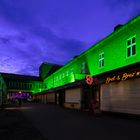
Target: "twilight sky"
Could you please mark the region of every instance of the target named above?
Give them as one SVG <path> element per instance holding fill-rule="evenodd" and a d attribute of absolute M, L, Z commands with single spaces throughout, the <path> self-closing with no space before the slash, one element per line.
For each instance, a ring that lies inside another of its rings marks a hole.
<path fill-rule="evenodd" d="M 123 24 L 140 13 L 140 0 L 0 0 L 0 72 L 13 73 L 19 74 L 34 75 L 38 75 L 38 68 L 42 62 L 47 62 L 60 64 L 64 64 L 72 59 L 72 57 L 81 53 L 90 47 L 96 42 L 100 40 L 108 35 L 112 32 L 114 27 L 118 24 Z"/>

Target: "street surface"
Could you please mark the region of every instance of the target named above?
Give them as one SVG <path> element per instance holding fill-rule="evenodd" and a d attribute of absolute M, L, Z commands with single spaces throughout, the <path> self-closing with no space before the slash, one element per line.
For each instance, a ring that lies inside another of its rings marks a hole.
<path fill-rule="evenodd" d="M 35 128 L 33 124 L 23 115 L 21 111 L 19 111 L 19 107 L 17 106 L 11 106 L 4 109 L 5 110 L 0 109 L 0 140 L 47 140 L 39 131 L 37 128 Z"/>
<path fill-rule="evenodd" d="M 34 126 L 39 130 L 41 134 L 49 140 L 102 140 L 135 140 L 140 139 L 140 120 L 138 119 L 133 119 L 121 117 L 106 116 L 104 115 L 96 118 L 87 112 L 83 112 L 72 110 L 66 109 L 56 105 L 46 105 L 35 103 L 27 103 L 22 105 L 22 107 L 18 108 L 24 115 L 27 119 L 29 119 Z"/>

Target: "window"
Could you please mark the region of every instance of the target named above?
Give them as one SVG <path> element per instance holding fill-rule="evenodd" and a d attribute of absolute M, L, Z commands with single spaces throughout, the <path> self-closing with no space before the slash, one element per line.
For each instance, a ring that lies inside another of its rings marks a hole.
<path fill-rule="evenodd" d="M 81 73 L 85 74 L 89 73 L 89 71 L 86 63 L 84 61 L 82 64 L 82 68 Z"/>
<path fill-rule="evenodd" d="M 36 88 L 38 88 L 38 84 L 36 84 Z"/>
<path fill-rule="evenodd" d="M 9 88 L 11 86 L 11 82 L 9 82 L 8 84 Z"/>
<path fill-rule="evenodd" d="M 131 38 L 127 40 L 127 57 L 130 57 L 135 55 L 136 53 L 136 36 L 135 36 L 131 37 Z"/>
<path fill-rule="evenodd" d="M 59 79 L 61 80 L 61 75 L 59 75 Z"/>
<path fill-rule="evenodd" d="M 82 73 L 85 74 L 86 72 L 86 63 L 84 61 L 82 64 Z"/>
<path fill-rule="evenodd" d="M 69 74 L 69 71 L 66 71 L 66 76 L 70 75 Z"/>
<path fill-rule="evenodd" d="M 74 69 L 72 67 L 71 72 L 71 74 L 74 74 Z"/>
<path fill-rule="evenodd" d="M 29 88 L 31 89 L 32 88 L 32 84 L 30 82 L 29 84 Z"/>
<path fill-rule="evenodd" d="M 63 72 L 62 77 L 63 79 L 65 76 Z"/>
<path fill-rule="evenodd" d="M 99 66 L 100 68 L 104 67 L 104 52 L 103 52 L 99 54 Z"/>
<path fill-rule="evenodd" d="M 58 77 L 56 77 L 56 83 L 58 81 Z"/>
<path fill-rule="evenodd" d="M 47 88 L 47 86 L 48 85 L 44 84 L 44 88 Z"/>

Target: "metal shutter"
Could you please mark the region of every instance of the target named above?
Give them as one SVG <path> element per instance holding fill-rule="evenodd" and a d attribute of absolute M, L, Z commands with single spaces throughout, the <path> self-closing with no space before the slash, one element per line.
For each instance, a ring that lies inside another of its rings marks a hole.
<path fill-rule="evenodd" d="M 123 81 L 119 82 L 115 82 L 107 84 L 105 84 L 101 85 L 101 110 L 106 111 L 119 112 L 123 113 L 140 114 L 140 79 L 133 79 L 131 80 Z"/>
<path fill-rule="evenodd" d="M 65 102 L 70 103 L 70 102 L 75 103 L 80 103 L 81 97 L 81 89 L 79 88 L 75 88 L 77 89 L 72 89 L 66 90 L 65 95 Z"/>

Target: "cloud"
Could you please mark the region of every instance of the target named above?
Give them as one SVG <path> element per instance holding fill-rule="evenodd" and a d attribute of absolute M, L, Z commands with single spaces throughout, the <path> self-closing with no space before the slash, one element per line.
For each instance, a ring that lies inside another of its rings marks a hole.
<path fill-rule="evenodd" d="M 32 75 L 40 76 L 39 75 L 39 67 L 38 66 L 30 65 L 25 65 L 27 66 L 20 69 L 17 71 L 15 72 L 18 74 Z"/>
<path fill-rule="evenodd" d="M 23 67 L 25 67 L 24 62 L 23 64 L 23 60 L 15 60 L 17 59 L 13 57 L 3 56 L 2 60 L 1 58 L 0 69 L 1 72 L 15 73 L 20 69 Z"/>
<path fill-rule="evenodd" d="M 5 61 L 1 61 L 0 70 L 1 71 L 3 71 L 10 72 L 26 74 L 30 74 L 31 76 L 31 72 L 34 75 L 38 74 L 38 69 L 41 63 L 45 61 L 53 63 L 62 64 L 66 63 L 68 61 L 75 55 L 79 54 L 79 50 L 83 50 L 81 49 L 84 48 L 84 43 L 73 39 L 66 39 L 58 37 L 51 31 L 44 30 L 39 33 L 32 32 L 21 34 L 20 33 L 13 36 L 3 37 L 1 37 L 2 42 L 1 40 L 0 46 L 1 44 L 1 50 L 3 50 L 4 54 L 2 52 L 1 56 L 6 59 Z M 5 39 L 6 41 L 8 43 L 5 43 Z"/>
<path fill-rule="evenodd" d="M 56 0 L 1 0 L 0 3 L 0 53 L 1 58 L 0 65 L 0 71 L 11 72 L 25 74 L 37 74 L 38 68 L 41 63 L 45 61 L 53 63 L 64 64 L 73 58 L 73 56 L 78 55 L 88 48 L 93 44 L 104 37 L 109 34 L 113 31 L 114 26 L 119 23 L 124 23 L 129 20 L 133 17 L 140 12 L 139 0 L 132 1 L 132 0 L 124 1 L 126 0 L 101 0 L 95 1 L 91 0 L 87 1 L 75 0 L 59 0 L 59 2 Z"/>
<path fill-rule="evenodd" d="M 2 42 L 3 44 L 7 44 L 11 41 L 10 40 L 9 38 L 1 37 L 0 38 L 0 42 Z"/>

